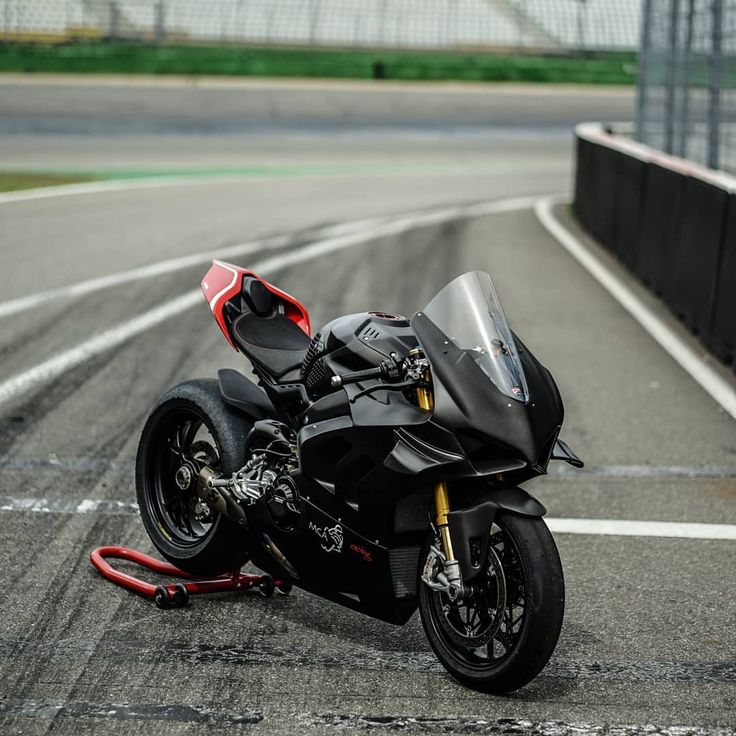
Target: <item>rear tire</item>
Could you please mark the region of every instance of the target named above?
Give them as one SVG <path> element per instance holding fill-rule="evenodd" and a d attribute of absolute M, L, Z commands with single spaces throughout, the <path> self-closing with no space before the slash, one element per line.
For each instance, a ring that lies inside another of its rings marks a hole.
<path fill-rule="evenodd" d="M 443 592 L 434 591 L 419 579 L 419 605 L 422 622 L 429 642 L 442 664 L 453 677 L 471 689 L 489 693 L 505 693 L 523 687 L 540 673 L 553 653 L 560 633 L 564 610 L 564 583 L 560 559 L 553 539 L 543 519 L 499 513 L 494 521 L 486 570 L 477 576 L 484 581 L 467 604 L 452 604 Z M 430 538 L 425 546 L 421 559 L 420 575 L 434 540 Z M 503 579 L 497 579 L 499 564 L 503 572 Z M 468 613 L 473 605 L 478 613 Z"/>
<path fill-rule="evenodd" d="M 227 478 L 245 464 L 245 439 L 252 425 L 244 416 L 237 414 L 224 403 L 216 379 L 199 379 L 185 382 L 171 389 L 158 400 L 144 426 L 136 458 L 136 493 L 142 520 L 152 542 L 167 560 L 186 572 L 198 576 L 211 576 L 233 571 L 249 559 L 244 544 L 244 530 L 228 518 L 209 509 L 200 502 L 196 493 L 196 474 L 202 465 L 210 465 Z M 180 487 L 188 481 L 190 485 L 185 488 Z"/>

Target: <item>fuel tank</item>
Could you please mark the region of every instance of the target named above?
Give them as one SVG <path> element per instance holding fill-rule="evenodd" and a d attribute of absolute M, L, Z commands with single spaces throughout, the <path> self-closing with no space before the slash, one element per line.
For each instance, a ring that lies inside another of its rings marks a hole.
<path fill-rule="evenodd" d="M 309 390 L 314 393 L 321 394 L 329 392 L 329 380 L 332 375 L 371 368 L 392 357 L 400 359 L 406 357 L 412 349 L 417 348 L 419 344 L 409 321 L 403 316 L 380 312 L 365 312 L 343 316 L 331 321 L 315 334 L 302 366 L 302 376 Z"/>

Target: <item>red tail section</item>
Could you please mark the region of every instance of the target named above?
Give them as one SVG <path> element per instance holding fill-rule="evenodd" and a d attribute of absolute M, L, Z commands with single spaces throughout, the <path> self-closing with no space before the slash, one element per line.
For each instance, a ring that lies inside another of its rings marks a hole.
<path fill-rule="evenodd" d="M 299 326 L 306 334 L 310 336 L 310 324 L 308 312 L 298 300 L 269 283 L 250 270 L 217 260 L 213 260 L 212 265 L 202 280 L 201 285 L 202 290 L 215 319 L 226 338 L 233 348 L 237 351 L 237 347 L 230 336 L 223 312 L 225 304 L 240 293 L 244 276 L 249 276 L 257 279 L 272 293 L 283 301 L 286 316 Z"/>

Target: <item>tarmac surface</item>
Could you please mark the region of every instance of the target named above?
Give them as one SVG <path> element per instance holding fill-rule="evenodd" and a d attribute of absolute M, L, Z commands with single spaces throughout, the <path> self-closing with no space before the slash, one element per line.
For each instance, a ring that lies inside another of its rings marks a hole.
<path fill-rule="evenodd" d="M 414 314 L 453 276 L 474 268 L 491 272 L 512 325 L 557 379 L 567 409 L 563 436 L 588 464 L 583 472 L 561 469 L 526 486 L 547 506 L 550 517 L 736 524 L 736 424 L 546 232 L 532 210 L 534 196 L 569 192 L 573 167 L 571 125 L 581 119 L 631 119 L 634 101 L 629 91 L 557 88 L 424 87 L 335 83 L 109 80 L 0 78 L 0 167 L 5 168 L 112 172 L 138 177 L 136 187 L 0 202 L 1 306 L 13 299 L 169 260 L 283 234 L 291 236 L 233 261 L 249 266 L 323 238 L 327 226 L 386 217 L 474 203 L 532 197 L 504 212 L 453 219 L 359 242 L 354 246 L 283 268 L 268 277 L 307 305 L 315 328 L 340 314 L 375 309 Z M 248 364 L 226 345 L 203 300 L 105 350 L 90 353 L 47 380 L 35 369 L 113 327 L 124 325 L 196 289 L 206 265 L 196 264 L 150 278 L 129 279 L 76 297 L 55 298 L 0 319 L 0 398 L 9 378 L 32 376 L 0 402 L 0 733 L 317 734 L 351 733 L 736 734 L 736 543 L 730 540 L 556 534 L 566 578 L 567 606 L 562 636 L 552 662 L 534 682 L 508 698 L 479 695 L 452 682 L 434 658 L 416 615 L 403 629 L 377 622 L 302 592 L 270 599 L 254 594 L 194 598 L 190 608 L 166 612 L 102 580 L 88 563 L 88 551 L 101 544 L 120 544 L 153 551 L 134 508 L 133 460 L 142 423 L 155 398 L 178 381 Z M 570 231 L 579 232 L 564 205 L 555 214 Z M 186 175 L 185 180 L 147 178 L 151 174 Z"/>

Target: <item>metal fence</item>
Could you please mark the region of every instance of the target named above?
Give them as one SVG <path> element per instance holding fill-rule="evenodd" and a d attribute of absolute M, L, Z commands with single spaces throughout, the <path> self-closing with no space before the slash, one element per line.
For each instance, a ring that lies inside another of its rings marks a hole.
<path fill-rule="evenodd" d="M 669 153 L 696 161 L 712 168 L 736 172 L 736 0 L 644 0 L 642 21 L 642 38 L 639 66 L 636 136 L 640 141 Z"/>
<path fill-rule="evenodd" d="M 635 50 L 638 45 L 641 0 L 0 0 L 0 40 L 62 40 L 78 38 L 119 38 L 154 40 L 336 46 L 447 49 L 532 49 L 555 51 Z"/>

